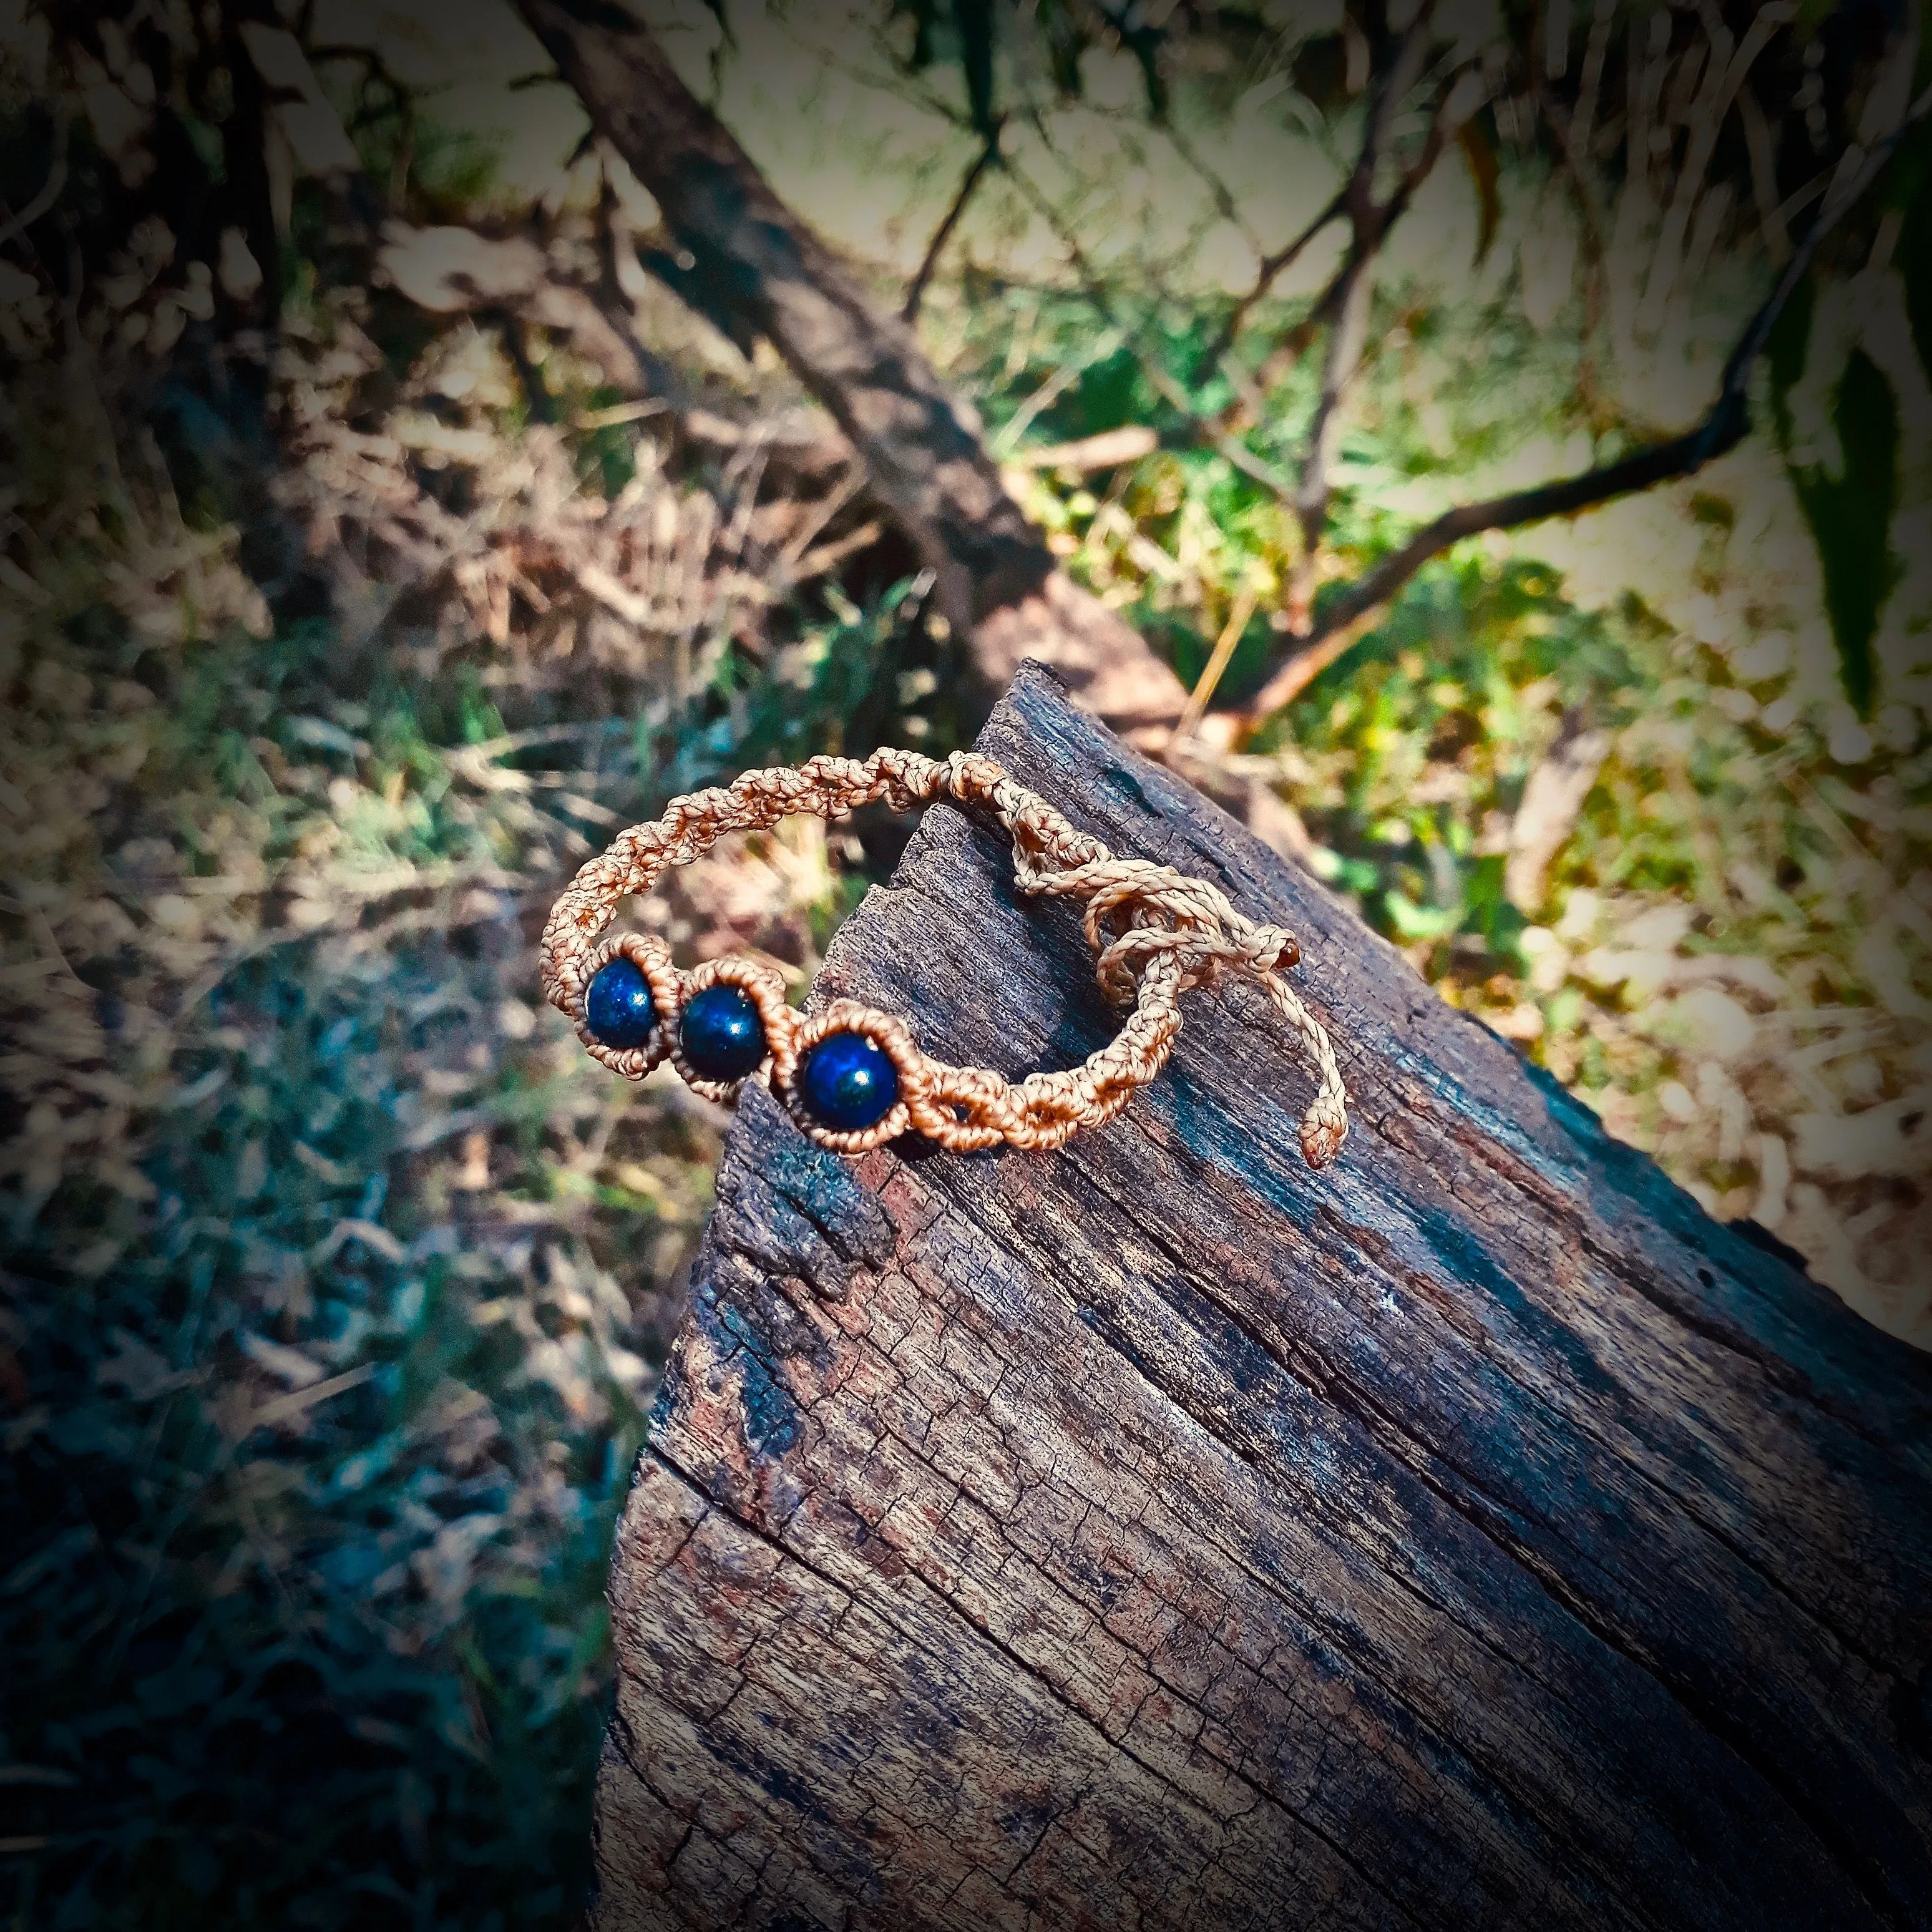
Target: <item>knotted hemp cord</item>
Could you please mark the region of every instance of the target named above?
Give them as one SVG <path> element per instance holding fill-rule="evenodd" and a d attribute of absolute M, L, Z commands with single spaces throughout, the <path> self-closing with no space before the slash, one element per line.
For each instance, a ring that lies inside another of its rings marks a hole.
<path fill-rule="evenodd" d="M 1300 1126 L 1300 1147 L 1312 1168 L 1332 1162 L 1347 1134 L 1345 1091 L 1331 1042 L 1284 977 L 1300 957 L 1297 940 L 1285 928 L 1249 921 L 1213 886 L 1162 864 L 1116 856 L 988 758 L 960 752 L 944 761 L 887 747 L 862 760 L 819 756 L 796 768 L 769 768 L 674 800 L 656 822 L 629 828 L 581 870 L 554 907 L 541 943 L 542 989 L 595 1057 L 626 1078 L 640 1078 L 668 1054 L 694 1089 L 717 1100 L 734 1098 L 742 1080 L 707 1079 L 689 1064 L 674 1038 L 674 1020 L 698 994 L 716 985 L 736 987 L 762 1025 L 771 1086 L 804 1132 L 820 1144 L 848 1154 L 862 1154 L 911 1128 L 949 1149 L 1058 1148 L 1080 1129 L 1111 1120 L 1166 1065 L 1181 1024 L 1179 995 L 1232 971 L 1256 980 L 1305 1046 L 1318 1070 L 1318 1090 Z M 898 1018 L 844 999 L 808 1016 L 786 1004 L 782 980 L 772 968 L 742 956 L 712 960 L 687 972 L 675 968 L 662 941 L 639 934 L 604 936 L 619 902 L 650 891 L 666 867 L 690 863 L 729 832 L 766 829 L 794 813 L 832 818 L 881 799 L 904 812 L 944 798 L 997 820 L 1012 837 L 1016 883 L 1024 894 L 1078 899 L 1102 992 L 1132 1009 L 1117 1036 L 1077 1068 L 1029 1074 L 1016 1084 L 990 1069 L 952 1066 L 926 1056 Z M 897 1080 L 890 1109 L 864 1127 L 843 1131 L 814 1116 L 800 1088 L 801 1065 L 819 1043 L 837 1033 L 858 1034 L 886 1056 Z M 644 1044 L 612 1045 L 591 1030 L 586 999 L 596 975 L 619 958 L 640 973 L 659 1020 Z"/>

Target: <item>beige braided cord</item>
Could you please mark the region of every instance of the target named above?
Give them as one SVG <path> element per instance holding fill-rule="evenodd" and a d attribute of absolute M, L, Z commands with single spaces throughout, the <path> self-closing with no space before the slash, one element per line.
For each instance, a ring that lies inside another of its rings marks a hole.
<path fill-rule="evenodd" d="M 1318 1088 L 1300 1124 L 1300 1146 L 1311 1167 L 1330 1162 L 1347 1136 L 1346 1094 L 1330 1040 L 1285 978 L 1300 956 L 1295 938 L 1283 928 L 1250 922 L 1208 883 L 1147 860 L 1118 859 L 988 758 L 962 752 L 943 761 L 887 747 L 861 760 L 830 757 L 745 773 L 732 784 L 676 798 L 657 821 L 629 828 L 581 870 L 554 907 L 541 943 L 542 988 L 594 1056 L 620 1074 L 640 1079 L 668 1054 L 697 1091 L 728 1100 L 742 1083 L 705 1081 L 681 1060 L 672 1021 L 692 996 L 721 980 L 740 986 L 764 1024 L 770 1084 L 802 1130 L 820 1145 L 856 1155 L 911 1129 L 956 1151 L 1004 1144 L 1036 1150 L 1060 1146 L 1078 1130 L 1109 1121 L 1164 1068 L 1180 1027 L 1180 994 L 1233 972 L 1258 981 L 1315 1062 Z M 881 799 L 904 812 L 944 797 L 997 820 L 1012 838 L 1016 882 L 1023 893 L 1079 900 L 1102 990 L 1132 1010 L 1116 1036 L 1076 1068 L 1030 1074 L 1016 1084 L 989 1069 L 952 1066 L 924 1055 L 898 1018 L 846 1000 L 808 1016 L 788 1006 L 778 974 L 754 960 L 729 957 L 681 971 L 658 939 L 606 932 L 620 901 L 650 891 L 667 867 L 690 863 L 729 832 L 764 829 L 795 813 L 831 819 Z M 812 1118 L 797 1090 L 801 1060 L 820 1040 L 842 1030 L 862 1034 L 887 1055 L 898 1078 L 898 1102 L 862 1132 L 840 1132 Z M 646 1046 L 614 1048 L 592 1034 L 584 1007 L 591 980 L 620 955 L 644 973 L 660 1018 Z"/>

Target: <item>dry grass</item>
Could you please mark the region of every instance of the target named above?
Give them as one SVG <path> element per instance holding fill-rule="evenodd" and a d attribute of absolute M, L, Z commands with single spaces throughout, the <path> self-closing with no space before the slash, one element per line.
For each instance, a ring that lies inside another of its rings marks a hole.
<path fill-rule="evenodd" d="M 561 878 L 608 829 L 733 746 L 688 728 L 687 701 L 791 580 L 750 568 L 736 478 L 674 485 L 638 439 L 630 476 L 605 496 L 596 444 L 515 420 L 501 356 L 466 326 L 431 346 L 373 428 L 356 399 L 381 360 L 349 316 L 318 312 L 294 336 L 280 386 L 296 464 L 281 471 L 277 521 L 347 621 L 274 621 L 234 522 L 184 515 L 159 450 L 80 355 L 3 406 L 14 495 L 0 667 L 0 807 L 9 841 L 3 915 L 8 1296 L 0 1322 L 8 1520 L 38 1526 L 0 1580 L 0 1642 L 14 1669 L 1 1744 L 20 1923 L 329 1924 L 460 1916 L 470 1925 L 562 1921 L 580 1893 L 603 1675 L 602 1562 L 715 1161 L 720 1120 L 674 1082 L 614 1088 L 534 994 L 533 932 Z M 823 840 L 792 838 L 714 863 L 662 910 L 668 931 L 697 951 L 755 943 L 808 976 L 836 897 Z M 736 712 L 746 730 L 773 708 L 744 693 Z"/>

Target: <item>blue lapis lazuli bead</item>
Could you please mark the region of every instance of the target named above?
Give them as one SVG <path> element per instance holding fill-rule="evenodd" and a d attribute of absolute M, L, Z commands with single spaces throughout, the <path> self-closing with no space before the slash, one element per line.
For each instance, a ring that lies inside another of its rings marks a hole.
<path fill-rule="evenodd" d="M 656 1023 L 656 1011 L 647 980 L 639 967 L 628 957 L 620 956 L 608 962 L 592 979 L 586 996 L 585 1018 L 590 1032 L 600 1043 L 614 1048 L 623 1049 L 646 1046 Z"/>
<path fill-rule="evenodd" d="M 812 1047 L 803 1058 L 798 1076 L 799 1090 L 808 1110 L 823 1125 L 839 1132 L 862 1132 L 884 1118 L 899 1099 L 898 1074 L 890 1058 L 867 1036 L 854 1031 L 844 1030 L 830 1034 Z"/>
<path fill-rule="evenodd" d="M 680 1046 L 685 1063 L 702 1078 L 720 1082 L 735 1081 L 753 1072 L 766 1056 L 767 1047 L 764 1028 L 754 1003 L 739 986 L 720 982 L 700 991 L 685 1004 L 680 1027 Z"/>

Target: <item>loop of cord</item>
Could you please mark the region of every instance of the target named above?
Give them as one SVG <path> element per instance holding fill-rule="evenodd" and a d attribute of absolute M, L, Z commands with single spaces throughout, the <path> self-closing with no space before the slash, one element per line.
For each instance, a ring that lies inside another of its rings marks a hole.
<path fill-rule="evenodd" d="M 629 828 L 582 868 L 554 905 L 541 943 L 542 989 L 596 1058 L 626 1077 L 640 1078 L 670 1050 L 668 1024 L 650 1047 L 615 1048 L 595 1037 L 585 1017 L 585 996 L 594 974 L 620 952 L 638 962 L 665 1015 L 722 974 L 743 984 L 765 1024 L 770 1084 L 808 1136 L 844 1154 L 861 1154 L 910 1128 L 956 1151 L 1004 1144 L 1035 1150 L 1060 1146 L 1078 1130 L 1109 1121 L 1166 1066 L 1181 1023 L 1179 995 L 1232 972 L 1256 980 L 1311 1055 L 1318 1084 L 1299 1130 L 1304 1156 L 1316 1168 L 1334 1160 L 1347 1135 L 1346 1096 L 1331 1041 L 1285 978 L 1300 951 L 1288 931 L 1246 920 L 1213 885 L 1150 860 L 1118 858 L 988 758 L 964 752 L 940 761 L 912 752 L 884 747 L 862 760 L 822 755 L 799 766 L 753 770 L 733 782 L 674 799 L 657 821 Z M 988 1069 L 952 1066 L 924 1055 L 897 1018 L 844 1000 L 808 1017 L 785 1005 L 777 976 L 748 961 L 716 962 L 684 974 L 657 940 L 604 936 L 620 902 L 650 890 L 666 867 L 690 863 L 729 832 L 766 829 L 794 813 L 832 819 L 883 798 L 896 811 L 911 811 L 943 797 L 996 820 L 1012 836 L 1016 882 L 1022 893 L 1079 901 L 1100 986 L 1111 1000 L 1132 1006 L 1118 1035 L 1077 1068 L 1032 1073 L 1016 1084 Z M 886 1117 L 860 1132 L 838 1132 L 811 1118 L 794 1089 L 800 1055 L 817 1040 L 840 1027 L 866 1034 L 893 1060 L 901 1097 Z M 737 1088 L 692 1082 L 715 1098 L 730 1098 Z"/>

